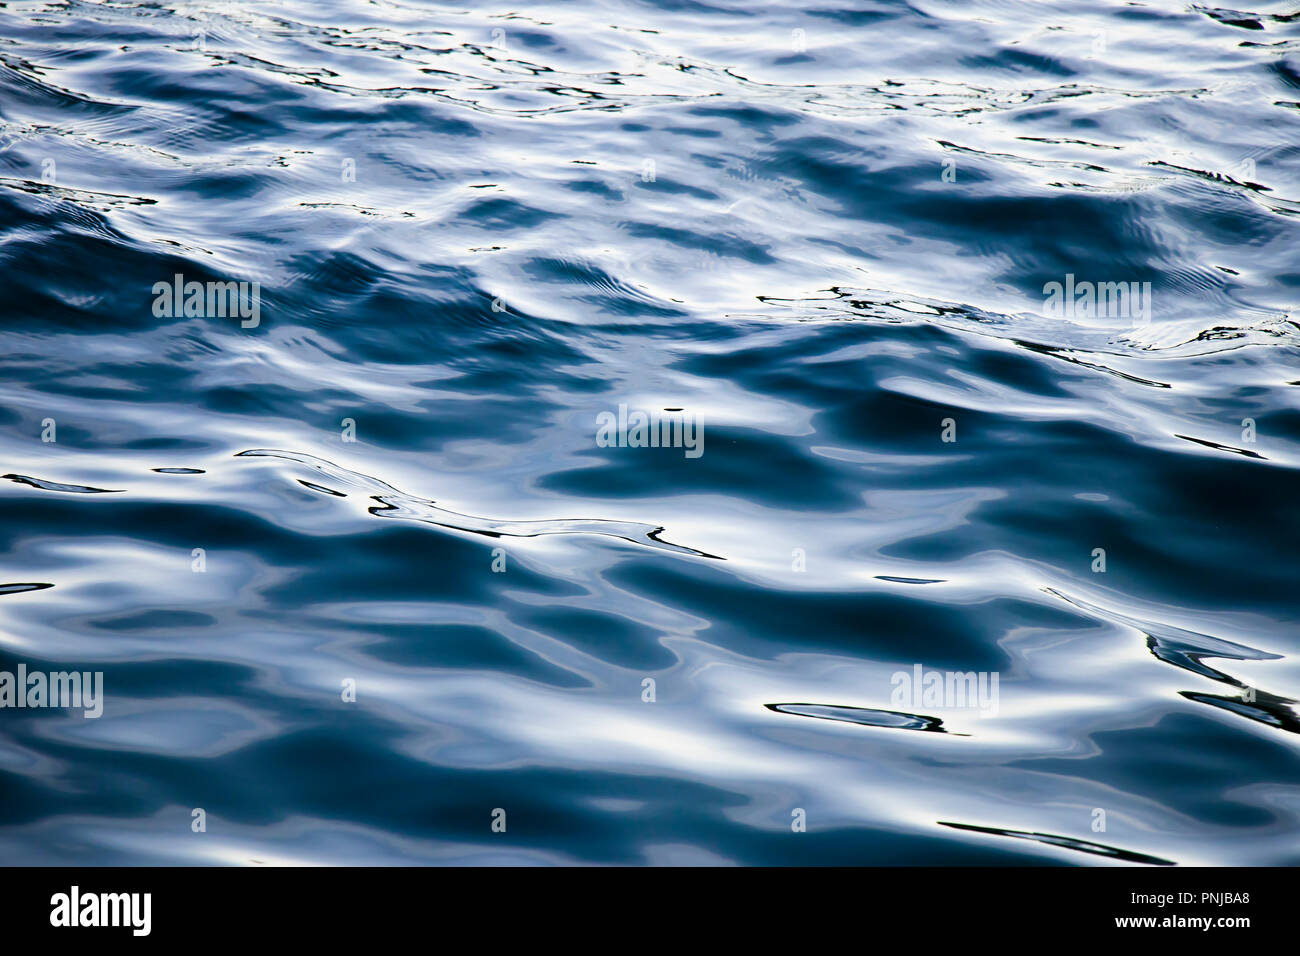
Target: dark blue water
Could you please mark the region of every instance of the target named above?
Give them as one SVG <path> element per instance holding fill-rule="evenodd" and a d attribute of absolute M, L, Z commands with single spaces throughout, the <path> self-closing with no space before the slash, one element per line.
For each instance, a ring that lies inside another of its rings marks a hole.
<path fill-rule="evenodd" d="M 1300 600 L 1297 596 L 1300 470 L 1300 18 L 1283 2 L 1230 11 L 1180 3 L 726 2 L 520 4 L 478 11 L 411 1 L 185 3 L 6 3 L 0 26 L 0 670 L 103 672 L 103 716 L 64 707 L 0 709 L 0 861 L 7 863 L 1300 864 Z M 242 311 L 161 301 L 179 274 L 183 283 L 246 282 Z M 981 675 L 985 705 L 899 692 L 928 673 Z M 632 447 L 636 411 L 679 428 L 669 447 Z"/>

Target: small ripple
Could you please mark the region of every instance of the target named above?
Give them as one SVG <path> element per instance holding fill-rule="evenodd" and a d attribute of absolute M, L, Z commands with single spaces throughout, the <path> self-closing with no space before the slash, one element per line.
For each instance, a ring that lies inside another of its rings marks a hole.
<path fill-rule="evenodd" d="M 377 517 L 402 518 L 491 537 L 532 537 L 550 534 L 591 534 L 615 537 L 627 542 L 699 557 L 724 560 L 718 556 L 664 540 L 661 536 L 666 528 L 650 524 L 602 519 L 561 519 L 506 521 L 458 513 L 437 507 L 435 501 L 407 494 L 378 479 L 349 470 L 331 462 L 303 453 L 269 449 L 251 449 L 239 453 L 234 457 L 272 457 L 295 462 L 315 469 L 344 484 L 379 493 L 369 496 L 381 506 L 369 508 L 369 513 Z M 321 491 L 332 495 L 343 496 L 338 492 L 320 486 Z"/>
<path fill-rule="evenodd" d="M 1266 456 L 1253 451 L 1194 437 L 1176 433 L 1174 437 L 1218 450 L 1225 451 L 1260 460 L 1267 460 Z"/>
<path fill-rule="evenodd" d="M 1300 718 L 1295 709 L 1296 701 L 1260 690 L 1251 689 L 1249 697 L 1236 697 L 1189 691 L 1183 691 L 1179 694 L 1187 699 L 1210 706 L 1217 707 L 1242 717 L 1291 733 L 1300 733 Z"/>
<path fill-rule="evenodd" d="M 812 718 L 845 722 L 877 727 L 949 734 L 953 732 L 944 729 L 942 719 L 928 716 L 884 710 L 838 705 L 826 705 L 807 703 L 778 703 L 764 705 L 767 709 L 781 713 Z M 969 736 L 964 734 L 952 734 L 956 736 Z"/>
<path fill-rule="evenodd" d="M 1089 841 L 1046 833 L 1015 830 L 941 821 L 937 821 L 940 825 L 956 829 L 1033 841 L 1091 854 L 1109 857 L 1120 861 L 1161 866 L 1178 865 L 1173 861 Z"/>
<path fill-rule="evenodd" d="M 0 476 L 0 479 L 9 480 L 43 490 L 70 493 L 94 494 L 103 493 L 119 493 L 125 489 L 105 489 L 82 485 L 61 483 L 38 478 L 10 473 Z"/>
<path fill-rule="evenodd" d="M 30 591 L 41 590 L 53 587 L 53 583 L 10 583 L 6 584 L 0 584 L 0 595 L 26 592 Z"/>
<path fill-rule="evenodd" d="M 1300 733 L 1300 715 L 1295 710 L 1296 700 L 1257 688 L 1204 663 L 1206 658 L 1245 661 L 1282 660 L 1282 655 L 1256 649 L 1238 643 L 1175 627 L 1137 619 L 1102 609 L 1076 598 L 1069 597 L 1048 587 L 1046 591 L 1081 609 L 1089 611 L 1100 617 L 1136 628 L 1146 635 L 1148 649 L 1156 659 L 1200 676 L 1242 690 L 1239 696 L 1218 695 L 1192 691 L 1181 691 L 1179 696 L 1291 733 Z"/>

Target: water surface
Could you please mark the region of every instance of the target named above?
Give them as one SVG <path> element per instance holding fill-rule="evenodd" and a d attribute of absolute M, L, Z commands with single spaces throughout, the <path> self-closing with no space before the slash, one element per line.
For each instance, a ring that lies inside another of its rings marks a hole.
<path fill-rule="evenodd" d="M 176 3 L 67 1 L 0 6 L 0 669 L 103 671 L 105 712 L 0 709 L 0 860 L 6 863 L 941 864 L 1291 864 L 1300 863 L 1297 570 L 1300 21 L 1285 3 L 1232 11 L 1182 3 L 946 2 L 573 2 L 476 9 L 408 1 Z M 598 418 L 623 406 L 700 422 L 703 452 L 598 444 Z M 897 705 L 895 675 L 915 669 L 999 676 L 996 709 Z M 155 307 L 173 279 L 259 284 L 257 319 Z M 1146 309 L 1060 313 L 1044 287 L 1069 282 L 1150 284 Z"/>

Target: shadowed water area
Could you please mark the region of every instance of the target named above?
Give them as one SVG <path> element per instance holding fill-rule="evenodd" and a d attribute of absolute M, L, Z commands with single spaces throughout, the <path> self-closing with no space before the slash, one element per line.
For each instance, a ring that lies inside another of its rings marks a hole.
<path fill-rule="evenodd" d="M 0 863 L 743 864 L 1295 865 L 1300 862 L 1300 644 L 1296 544 L 1300 530 L 1300 15 L 1282 2 L 1230 10 L 1176 2 L 861 2 L 568 2 L 476 9 L 410 1 L 68 2 L 0 5 L 0 672 L 103 672 L 103 710 L 0 707 Z M 601 420 L 625 409 L 697 424 L 698 449 L 597 440 Z M 925 696 L 912 675 L 985 675 L 983 705 Z M 223 311 L 170 294 L 177 283 L 244 283 Z M 1062 291 L 1097 286 L 1092 305 Z"/>

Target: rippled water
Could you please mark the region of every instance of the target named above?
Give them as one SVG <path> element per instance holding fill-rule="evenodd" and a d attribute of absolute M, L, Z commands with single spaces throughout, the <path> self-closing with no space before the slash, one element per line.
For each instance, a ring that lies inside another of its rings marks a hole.
<path fill-rule="evenodd" d="M 0 421 L 0 669 L 103 671 L 103 716 L 65 709 L 0 710 L 0 861 L 30 863 L 1296 863 L 1300 799 L 1297 561 L 1300 17 L 1284 3 L 1233 11 L 1179 3 L 867 2 L 799 8 L 775 2 L 537 3 L 481 11 L 404 2 L 71 3 L 0 6 L 0 360 L 4 368 Z M 620 407 L 698 426 L 696 451 L 597 440 Z M 899 697 L 900 679 L 937 671 L 998 679 L 988 707 Z M 159 304 L 176 277 L 257 284 L 234 316 Z M 1127 308 L 1056 308 L 1050 283 L 1151 283 Z"/>

